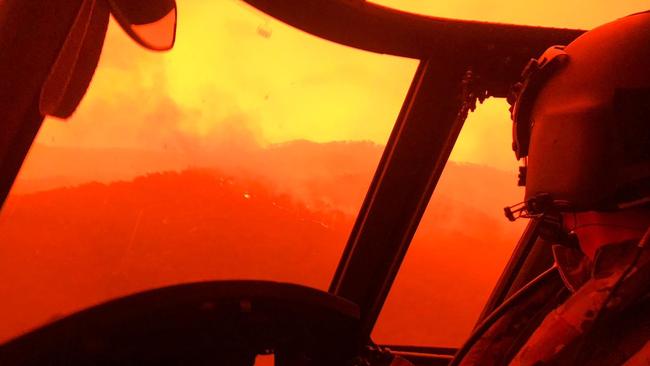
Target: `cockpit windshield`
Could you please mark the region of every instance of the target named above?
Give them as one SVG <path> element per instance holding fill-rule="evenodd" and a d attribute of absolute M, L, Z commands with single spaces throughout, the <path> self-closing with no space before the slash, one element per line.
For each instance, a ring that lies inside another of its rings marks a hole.
<path fill-rule="evenodd" d="M 244 278 L 286 281 L 327 289 L 418 62 L 369 53 L 327 42 L 298 31 L 237 1 L 185 2 L 180 10 L 176 47 L 167 54 L 150 53 L 137 46 L 112 22 L 99 66 L 84 101 L 70 120 L 46 119 L 0 216 L 0 263 L 2 310 L 0 339 L 6 339 L 55 318 L 112 298 L 159 286 L 199 280 Z"/>

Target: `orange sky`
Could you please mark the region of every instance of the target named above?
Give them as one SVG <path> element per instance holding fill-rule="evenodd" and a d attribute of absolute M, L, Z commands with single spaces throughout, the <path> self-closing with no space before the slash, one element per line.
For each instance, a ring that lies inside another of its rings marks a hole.
<path fill-rule="evenodd" d="M 115 24 L 111 24 L 99 68 L 87 96 L 76 114 L 66 123 L 56 120 L 47 120 L 37 141 L 50 145 L 113 146 L 159 149 L 164 148 L 185 148 L 189 145 L 206 145 L 232 140 L 266 144 L 298 139 L 321 141 L 344 140 L 370 140 L 380 144 L 385 143 L 415 69 L 417 61 L 367 53 L 333 44 L 299 32 L 256 11 L 236 0 L 202 1 L 179 1 L 179 21 L 177 41 L 175 50 L 164 54 L 147 52 L 131 42 Z M 427 0 L 378 0 L 379 3 L 441 16 L 518 23 L 589 28 L 618 16 L 647 8 L 646 1 L 637 0 L 617 3 L 601 0 L 586 2 L 574 0 L 535 2 L 502 0 L 486 2 L 474 0 L 450 2 Z M 510 147 L 510 122 L 504 100 L 494 100 L 487 103 L 470 117 L 452 156 L 453 160 L 483 164 L 511 170 L 516 166 Z"/>

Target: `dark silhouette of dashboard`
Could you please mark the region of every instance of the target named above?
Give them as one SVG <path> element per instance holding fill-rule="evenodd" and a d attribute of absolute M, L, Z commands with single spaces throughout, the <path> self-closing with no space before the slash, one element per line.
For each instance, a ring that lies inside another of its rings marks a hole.
<path fill-rule="evenodd" d="M 253 366 L 257 354 L 275 353 L 275 365 L 337 365 L 357 355 L 359 312 L 355 304 L 326 292 L 302 286 L 275 282 L 242 280 L 202 282 L 178 285 L 146 291 L 107 302 L 66 317 L 15 339 L 0 347 L 0 364 L 5 365 L 208 365 Z"/>

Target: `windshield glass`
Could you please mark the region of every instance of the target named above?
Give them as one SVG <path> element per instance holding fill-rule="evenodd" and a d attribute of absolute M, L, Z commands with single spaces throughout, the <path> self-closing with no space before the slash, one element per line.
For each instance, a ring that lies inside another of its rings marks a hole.
<path fill-rule="evenodd" d="M 183 2 L 179 11 L 178 39 L 170 53 L 150 53 L 138 47 L 112 22 L 98 69 L 84 102 L 70 120 L 46 119 L 0 217 L 0 339 L 6 339 L 55 318 L 118 296 L 165 285 L 200 280 L 245 278 L 285 281 L 327 289 L 351 229 L 418 62 L 359 51 L 307 35 L 233 0 L 229 1 Z"/>
<path fill-rule="evenodd" d="M 524 190 L 516 185 L 517 167 L 511 147 L 510 122 L 508 106 L 500 100 L 489 99 L 469 115 L 458 138 L 462 143 L 456 145 L 426 210 L 374 330 L 373 341 L 385 344 L 401 344 L 458 347 L 467 338 L 513 250 L 526 224 L 525 219 L 510 223 L 503 214 L 503 207 L 521 202 Z"/>

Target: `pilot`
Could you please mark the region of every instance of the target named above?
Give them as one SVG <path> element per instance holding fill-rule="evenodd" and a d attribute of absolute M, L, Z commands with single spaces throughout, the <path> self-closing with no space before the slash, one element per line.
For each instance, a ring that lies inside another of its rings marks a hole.
<path fill-rule="evenodd" d="M 507 212 L 511 219 L 523 216 L 539 220 L 545 240 L 552 244 L 556 280 L 532 285 L 538 288 L 523 300 L 519 300 L 477 338 L 459 363 L 463 365 L 650 365 L 650 20 L 650 12 L 643 12 L 620 19 L 587 32 L 565 47 L 553 47 L 527 66 L 521 83 L 517 84 L 510 99 L 514 124 L 513 134 L 516 157 L 524 162 L 520 175 L 520 184 L 525 186 L 525 198 L 522 204 Z"/>

